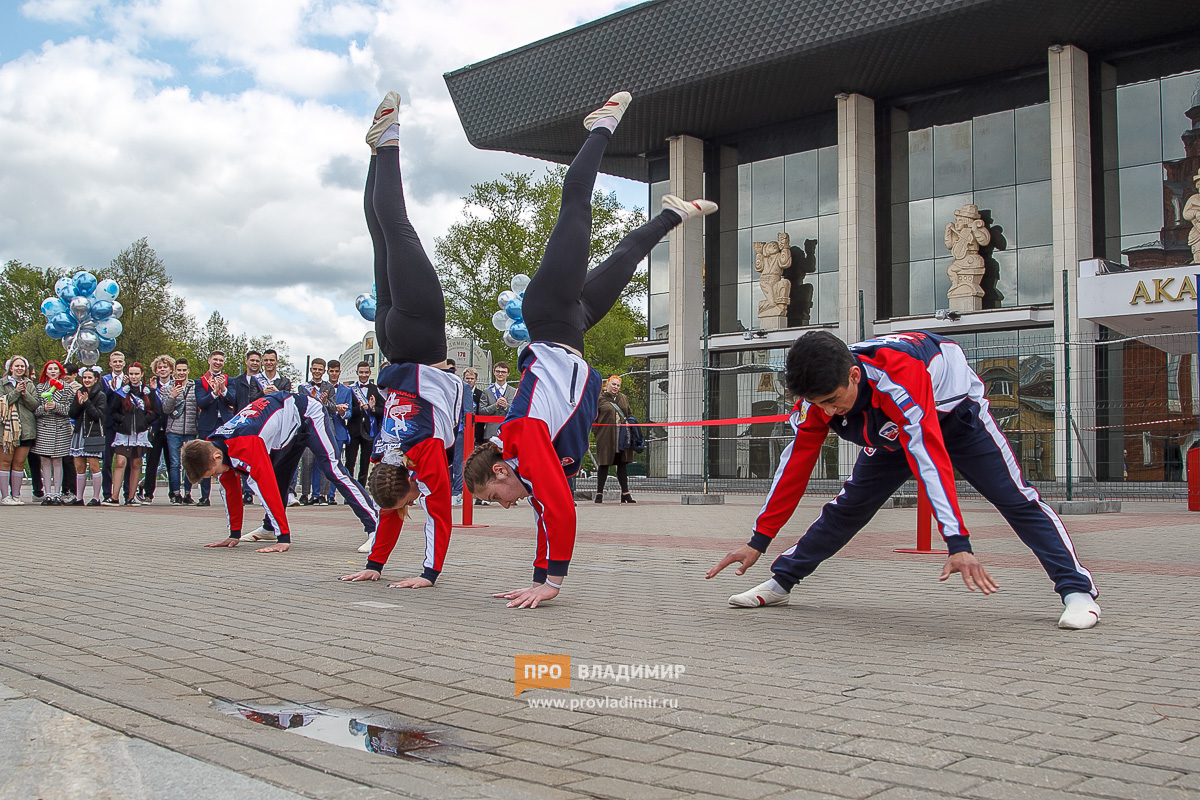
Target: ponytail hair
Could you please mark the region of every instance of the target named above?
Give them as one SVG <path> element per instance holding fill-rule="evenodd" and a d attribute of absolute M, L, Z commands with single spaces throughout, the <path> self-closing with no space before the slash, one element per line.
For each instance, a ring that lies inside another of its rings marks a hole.
<path fill-rule="evenodd" d="M 494 478 L 493 466 L 503 461 L 502 451 L 492 441 L 485 441 L 477 446 L 463 464 L 463 480 L 470 493 L 475 494 Z"/>
<path fill-rule="evenodd" d="M 395 509 L 403 519 L 407 517 L 408 506 L 403 504 L 404 499 L 408 494 L 414 479 L 410 473 L 408 460 L 404 458 L 405 464 L 377 463 L 367 478 L 367 488 L 372 498 L 381 509 Z"/>

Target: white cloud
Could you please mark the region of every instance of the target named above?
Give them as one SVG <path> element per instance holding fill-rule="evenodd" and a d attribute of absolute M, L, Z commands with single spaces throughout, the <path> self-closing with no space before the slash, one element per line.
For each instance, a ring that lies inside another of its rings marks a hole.
<path fill-rule="evenodd" d="M 410 214 L 428 249 L 457 217 L 470 184 L 495 178 L 504 171 L 541 169 L 539 161 L 476 150 L 467 143 L 441 74 L 629 5 L 608 0 L 564 4 L 540 0 L 511 4 L 488 2 L 386 2 L 380 5 L 312 0 L 141 0 L 115 4 L 85 0 L 31 0 L 20 9 L 29 18 L 88 25 L 86 35 L 38 46 L 0 65 L 0 220 L 0 256 L 47 266 L 104 266 L 123 247 L 147 235 L 201 323 L 214 308 L 250 334 L 272 333 L 289 341 L 295 354 L 337 355 L 369 327 L 354 310 L 353 297 L 371 288 L 372 249 L 362 216 L 362 190 L 369 154 L 362 137 L 379 92 L 398 87 L 404 94 L 402 161 Z M 248 74 L 254 88 L 220 96 L 187 85 L 231 72 Z M 644 206 L 644 189 L 630 183 L 602 177 L 601 184 Z M 177 60 L 170 48 L 188 47 L 192 59 Z"/>

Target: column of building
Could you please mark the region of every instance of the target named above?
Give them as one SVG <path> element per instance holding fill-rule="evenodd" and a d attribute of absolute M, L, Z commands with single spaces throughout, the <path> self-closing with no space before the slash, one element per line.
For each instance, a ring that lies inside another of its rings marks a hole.
<path fill-rule="evenodd" d="M 704 265 L 704 224 L 697 220 L 675 227 L 669 235 L 668 279 L 669 283 L 669 321 L 668 344 L 669 386 L 667 396 L 667 422 L 700 420 L 703 416 L 706 373 L 702 360 Z M 686 199 L 702 198 L 704 189 L 704 142 L 691 136 L 674 136 L 669 141 L 669 171 L 670 193 Z M 706 456 L 699 427 L 668 427 L 668 477 L 690 477 L 700 475 Z"/>
<path fill-rule="evenodd" d="M 1055 317 L 1054 324 L 1055 339 L 1062 344 L 1068 334 L 1073 342 L 1095 341 L 1096 325 L 1078 315 L 1077 284 L 1079 261 L 1093 257 L 1092 199 L 1092 167 L 1088 55 L 1073 45 L 1053 45 L 1048 52 L 1049 81 L 1051 185 L 1052 199 Z M 1055 464 L 1056 479 L 1065 481 L 1068 456 L 1075 481 L 1090 478 L 1083 453 L 1095 454 L 1094 433 L 1072 430 L 1066 413 L 1068 393 L 1072 408 L 1095 407 L 1095 363 L 1093 346 L 1063 344 L 1057 348 L 1055 363 L 1056 430 Z"/>

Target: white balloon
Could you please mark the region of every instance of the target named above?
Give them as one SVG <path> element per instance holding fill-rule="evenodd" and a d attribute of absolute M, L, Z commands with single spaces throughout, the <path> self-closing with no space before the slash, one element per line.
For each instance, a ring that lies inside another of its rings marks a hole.
<path fill-rule="evenodd" d="M 499 331 L 507 332 L 508 329 L 513 321 L 507 314 L 505 311 L 497 311 L 492 318 L 492 325 Z"/>
<path fill-rule="evenodd" d="M 504 310 L 511 301 L 516 298 L 516 293 L 508 290 L 504 290 L 498 295 L 497 302 L 500 309 Z"/>
<path fill-rule="evenodd" d="M 523 274 L 517 274 L 512 280 L 510 284 L 512 291 L 518 294 L 523 293 L 531 281 L 529 277 Z"/>

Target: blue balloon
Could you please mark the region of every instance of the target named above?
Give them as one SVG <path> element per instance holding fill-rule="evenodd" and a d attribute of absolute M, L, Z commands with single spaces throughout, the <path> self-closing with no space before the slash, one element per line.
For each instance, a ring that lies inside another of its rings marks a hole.
<path fill-rule="evenodd" d="M 78 295 L 88 297 L 93 293 L 97 286 L 97 278 L 92 273 L 85 271 L 80 271 L 74 275 L 72 280 Z"/>
<path fill-rule="evenodd" d="M 377 302 L 375 297 L 362 294 L 356 299 L 356 307 L 363 318 L 369 321 L 374 321 L 376 316 L 377 308 Z"/>
<path fill-rule="evenodd" d="M 97 299 L 93 297 L 90 306 L 90 314 L 92 319 L 98 322 L 107 319 L 113 315 L 113 304 L 110 300 Z"/>
<path fill-rule="evenodd" d="M 95 296 L 100 299 L 114 300 L 119 296 L 120 290 L 118 285 L 113 279 L 104 279 L 97 284 L 95 291 Z"/>
<path fill-rule="evenodd" d="M 57 338 L 74 333 L 78 326 L 78 322 L 68 313 L 61 313 L 55 315 L 48 320 L 49 324 L 54 326 L 56 330 L 61 331 Z"/>
<path fill-rule="evenodd" d="M 101 353 L 110 353 L 116 349 L 116 340 L 100 336 L 99 336 L 99 341 L 98 348 Z"/>
<path fill-rule="evenodd" d="M 60 313 L 66 313 L 70 310 L 68 306 L 56 297 L 45 298 L 40 306 L 40 310 L 48 319 Z"/>
<path fill-rule="evenodd" d="M 70 303 L 78 294 L 73 283 L 70 279 L 63 278 L 57 283 L 55 289 L 60 300 L 65 304 L 69 306 Z"/>
<path fill-rule="evenodd" d="M 45 326 L 45 334 L 52 339 L 62 339 L 62 334 L 57 333 L 57 328 L 51 323 L 47 322 Z"/>
<path fill-rule="evenodd" d="M 523 302 L 522 298 L 518 298 L 511 300 L 504 309 L 506 314 L 512 319 L 516 321 L 521 321 L 523 318 L 523 310 L 522 308 Z"/>
<path fill-rule="evenodd" d="M 523 342 L 529 340 L 530 337 L 527 325 L 523 322 L 514 322 L 507 332 L 515 339 Z"/>

